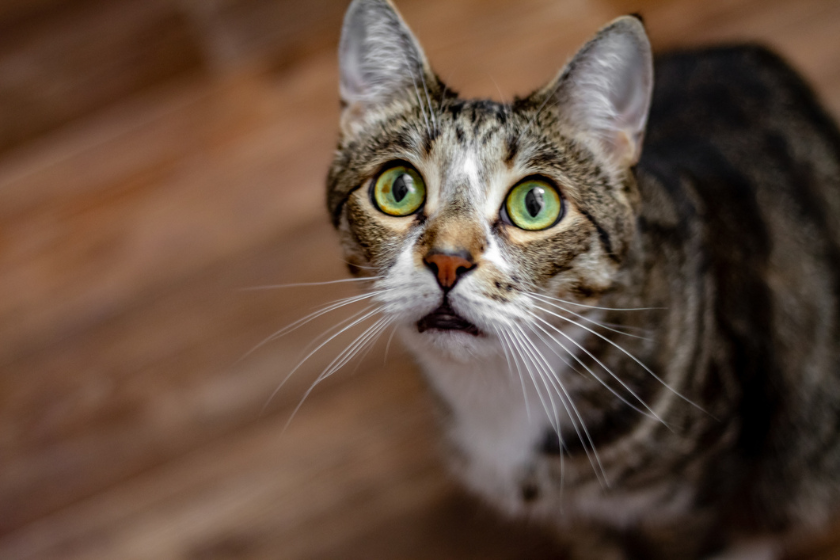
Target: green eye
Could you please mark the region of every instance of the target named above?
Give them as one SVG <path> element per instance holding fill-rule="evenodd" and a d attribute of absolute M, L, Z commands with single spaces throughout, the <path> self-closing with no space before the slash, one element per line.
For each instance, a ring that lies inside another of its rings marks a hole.
<path fill-rule="evenodd" d="M 546 229 L 558 222 L 563 211 L 563 203 L 556 189 L 544 180 L 536 179 L 528 179 L 517 185 L 510 191 L 505 202 L 503 218 L 507 217 L 512 224 L 520 228 L 533 231 Z"/>
<path fill-rule="evenodd" d="M 394 216 L 406 216 L 418 210 L 424 202 L 426 193 L 424 182 L 417 171 L 407 166 L 396 166 L 388 169 L 379 176 L 373 186 L 372 197 L 375 204 L 382 212 Z"/>

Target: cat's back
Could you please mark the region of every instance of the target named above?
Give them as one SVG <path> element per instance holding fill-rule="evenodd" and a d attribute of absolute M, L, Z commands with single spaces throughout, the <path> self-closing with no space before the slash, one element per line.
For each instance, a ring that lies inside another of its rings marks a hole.
<path fill-rule="evenodd" d="M 692 281 L 711 286 L 713 314 L 710 345 L 728 357 L 724 361 L 740 379 L 741 446 L 756 462 L 756 492 L 778 522 L 793 518 L 819 520 L 829 515 L 832 501 L 840 496 L 840 435 L 837 431 L 840 397 L 840 132 L 803 79 L 774 53 L 758 46 L 736 46 L 675 53 L 660 57 L 655 64 L 656 82 L 643 157 L 638 166 L 642 196 L 664 189 L 677 212 L 681 237 L 699 239 L 703 265 Z"/>
<path fill-rule="evenodd" d="M 656 58 L 654 91 L 641 167 L 661 171 L 675 164 L 708 189 L 724 184 L 731 190 L 743 189 L 742 197 L 751 191 L 761 206 L 765 190 L 792 197 L 794 205 L 789 211 L 801 213 L 804 219 L 817 220 L 821 229 L 836 243 L 840 242 L 840 155 L 840 134 L 833 119 L 824 109 L 807 83 L 784 61 L 772 51 L 758 45 L 739 45 L 669 53 Z"/>
<path fill-rule="evenodd" d="M 744 45 L 672 53 L 656 58 L 656 78 L 644 152 L 638 166 L 644 198 L 645 175 L 656 177 L 677 207 L 686 233 L 694 223 L 703 223 L 703 244 L 710 269 L 729 278 L 717 288 L 738 298 L 754 295 L 756 285 L 766 285 L 771 291 L 770 298 L 792 298 L 805 307 L 818 306 L 824 314 L 840 316 L 840 131 L 804 80 L 776 54 L 760 46 Z M 811 324 L 814 317 L 797 319 Z M 840 346 L 837 330 L 832 341 Z"/>

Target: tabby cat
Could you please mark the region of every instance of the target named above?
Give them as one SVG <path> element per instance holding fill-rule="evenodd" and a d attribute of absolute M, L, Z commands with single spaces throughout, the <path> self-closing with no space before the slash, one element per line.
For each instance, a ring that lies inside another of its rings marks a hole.
<path fill-rule="evenodd" d="M 599 31 L 546 87 L 510 103 L 462 99 L 434 74 L 408 27 L 388 0 L 353 0 L 346 15 L 340 46 L 341 139 L 328 176 L 328 207 L 353 275 L 371 279 L 370 297 L 381 314 L 371 333 L 393 324 L 419 363 L 439 403 L 452 469 L 468 488 L 509 515 L 539 520 L 560 535 L 563 559 L 695 559 L 731 552 L 744 539 L 756 539 L 758 558 L 775 557 L 774 539 L 788 531 L 825 525 L 837 511 L 840 492 L 840 133 L 802 80 L 775 55 L 754 45 L 712 48 L 653 57 L 641 19 L 622 16 Z"/>

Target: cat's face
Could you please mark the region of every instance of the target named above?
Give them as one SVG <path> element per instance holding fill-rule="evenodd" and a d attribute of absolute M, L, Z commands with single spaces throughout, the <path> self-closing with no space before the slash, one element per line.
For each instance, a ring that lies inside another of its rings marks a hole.
<path fill-rule="evenodd" d="M 633 235 L 636 192 L 630 167 L 638 157 L 649 98 L 650 72 L 646 39 L 637 20 L 625 18 L 599 34 L 555 81 L 529 97 L 507 105 L 486 101 L 462 101 L 434 77 L 413 37 L 390 5 L 380 0 L 356 0 L 348 12 L 342 43 L 342 94 L 345 105 L 339 149 L 330 172 L 328 201 L 351 269 L 357 274 L 375 277 L 374 286 L 382 311 L 419 345 L 429 345 L 451 357 L 467 359 L 485 351 L 518 324 L 535 324 L 534 295 L 590 302 L 609 289 Z M 604 69 L 631 86 L 618 88 L 607 79 L 595 80 Z M 620 53 L 628 45 L 642 48 Z"/>

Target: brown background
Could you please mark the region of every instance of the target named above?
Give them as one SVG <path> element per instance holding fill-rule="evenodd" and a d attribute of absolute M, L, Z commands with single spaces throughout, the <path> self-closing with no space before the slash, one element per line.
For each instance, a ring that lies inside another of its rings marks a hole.
<path fill-rule="evenodd" d="M 313 393 L 285 432 L 283 428 L 307 386 L 341 349 L 341 343 L 316 354 L 262 410 L 272 391 L 303 354 L 301 349 L 333 322 L 324 318 L 243 358 L 252 346 L 322 303 L 356 292 L 350 284 L 244 292 L 250 286 L 344 278 L 345 272 L 323 209 L 323 180 L 335 139 L 337 113 L 336 46 L 345 2 L 328 0 L 0 0 L 0 559 L 445 558 L 548 558 L 548 544 L 531 528 L 506 525 L 459 491 L 441 469 L 429 399 L 404 352 L 394 343 L 386 366 L 381 342 L 354 373 L 351 365 Z M 754 38 L 773 46 L 805 74 L 834 115 L 840 114 L 840 7 L 836 0 L 522 0 L 403 0 L 399 5 L 442 78 L 464 94 L 507 99 L 546 82 L 589 34 L 618 14 L 642 12 L 656 49 Z M 798 558 L 834 558 L 829 537 L 802 539 Z"/>

